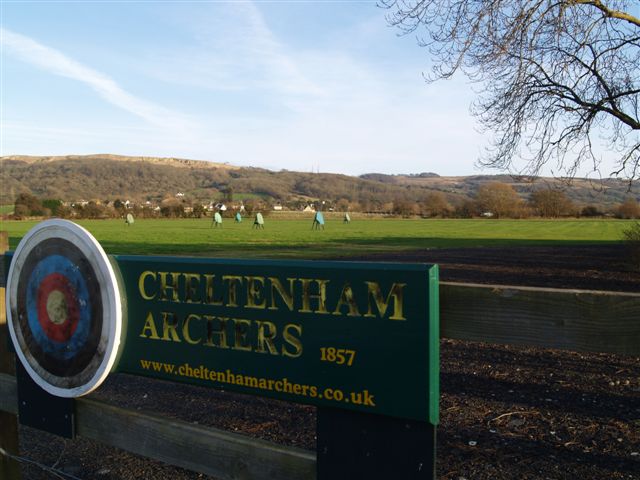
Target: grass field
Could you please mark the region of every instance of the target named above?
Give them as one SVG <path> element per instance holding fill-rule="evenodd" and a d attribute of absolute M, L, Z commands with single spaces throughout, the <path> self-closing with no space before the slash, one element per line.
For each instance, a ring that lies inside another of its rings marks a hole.
<path fill-rule="evenodd" d="M 340 216 L 326 215 L 326 230 L 311 231 L 312 217 L 310 213 L 308 218 L 284 218 L 273 215 L 266 218 L 265 230 L 252 230 L 252 221 L 247 219 L 238 225 L 230 219 L 225 219 L 222 228 L 212 229 L 210 219 L 138 220 L 128 228 L 122 220 L 83 220 L 76 222 L 89 230 L 110 254 L 144 254 L 237 257 L 323 258 L 426 248 L 570 244 L 620 242 L 623 231 L 634 222 L 621 220 L 502 220 L 480 219 L 428 219 L 355 218 L 349 225 L 343 224 Z M 22 237 L 37 221 L 2 221 L 0 230 L 9 231 L 10 249 L 14 250 Z"/>

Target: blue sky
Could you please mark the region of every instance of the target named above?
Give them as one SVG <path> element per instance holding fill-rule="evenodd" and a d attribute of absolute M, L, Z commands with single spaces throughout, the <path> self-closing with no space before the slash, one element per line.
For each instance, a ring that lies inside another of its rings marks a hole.
<path fill-rule="evenodd" d="M 360 174 L 368 172 L 397 173 L 435 172 L 444 175 L 466 175 L 480 172 L 473 166 L 485 143 L 468 111 L 474 94 L 464 78 L 427 84 L 422 75 L 429 68 L 426 52 L 417 45 L 415 37 L 401 37 L 385 21 L 385 12 L 372 1 L 89 2 L 14 2 L 2 0 L 2 71 L 1 154 L 57 155 L 102 153 L 189 158 L 264 168 Z"/>

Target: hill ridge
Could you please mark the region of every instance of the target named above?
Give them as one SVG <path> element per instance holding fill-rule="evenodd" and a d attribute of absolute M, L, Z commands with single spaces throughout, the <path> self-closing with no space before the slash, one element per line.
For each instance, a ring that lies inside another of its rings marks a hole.
<path fill-rule="evenodd" d="M 71 160 L 105 160 L 131 162 L 143 162 L 155 164 L 166 164 L 176 166 L 195 166 L 205 168 L 214 168 L 237 169 L 242 168 L 226 163 L 214 162 L 206 160 L 197 160 L 174 157 L 133 156 L 102 153 L 97 153 L 99 154 L 75 155 L 42 156 L 28 155 L 12 155 L 0 157 L 0 161 L 10 160 L 28 163 L 44 163 Z"/>
<path fill-rule="evenodd" d="M 413 174 L 387 174 L 369 173 L 357 177 L 342 174 L 298 172 L 283 170 L 277 172 L 261 168 L 236 166 L 224 163 L 168 157 L 125 156 L 127 155 L 104 154 L 47 156 L 13 155 L 0 157 L 3 185 L 0 191 L 0 203 L 11 204 L 19 193 L 29 193 L 40 198 L 58 199 L 66 201 L 127 199 L 133 201 L 159 201 L 182 193 L 193 200 L 212 201 L 231 195 L 238 199 L 259 196 L 282 202 L 317 200 L 340 201 L 365 205 L 389 203 L 404 200 L 421 203 L 430 192 L 441 192 L 451 205 L 458 205 L 473 198 L 483 184 L 496 181 L 509 184 L 525 199 L 535 190 L 542 188 L 562 188 L 572 200 L 578 204 L 608 206 L 621 202 L 628 196 L 640 197 L 640 190 L 636 184 L 629 190 L 628 182 L 618 179 L 606 179 L 599 181 L 581 178 L 572 179 L 572 186 L 567 187 L 563 180 L 546 177 L 531 179 L 502 174 L 497 175 L 477 174 L 466 176 L 441 176 L 432 172 Z"/>

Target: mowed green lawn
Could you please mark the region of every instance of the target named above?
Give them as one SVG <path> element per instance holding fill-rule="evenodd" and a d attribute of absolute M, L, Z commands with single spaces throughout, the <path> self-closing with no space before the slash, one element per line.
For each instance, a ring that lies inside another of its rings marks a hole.
<path fill-rule="evenodd" d="M 632 225 L 634 221 L 614 220 L 537 220 L 449 219 L 406 219 L 357 217 L 349 224 L 343 224 L 341 216 L 327 214 L 325 230 L 311 230 L 313 216 L 297 218 L 284 218 L 273 215 L 265 218 L 265 230 L 253 230 L 251 218 L 237 224 L 231 219 L 224 219 L 222 228 L 211 228 L 211 218 L 196 219 L 154 220 L 137 219 L 132 226 L 126 226 L 123 220 L 81 220 L 77 222 L 89 230 L 110 254 L 131 254 L 188 255 L 193 256 L 311 258 L 343 257 L 378 252 L 387 252 L 428 248 L 568 244 L 621 242 L 623 231 Z M 0 229 L 9 232 L 11 250 L 15 249 L 22 236 L 38 222 L 32 221 L 2 221 Z"/>

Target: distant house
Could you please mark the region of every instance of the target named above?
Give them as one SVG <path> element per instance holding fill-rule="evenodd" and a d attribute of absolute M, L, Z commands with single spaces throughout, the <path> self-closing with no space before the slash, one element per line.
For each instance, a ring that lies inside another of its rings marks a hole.
<path fill-rule="evenodd" d="M 282 205 L 278 204 L 276 205 L 274 205 L 273 208 L 274 211 L 282 211 L 283 209 Z"/>
<path fill-rule="evenodd" d="M 214 207 L 215 209 L 219 211 L 223 211 L 223 212 L 227 210 L 227 206 L 223 203 L 217 203 Z"/>
<path fill-rule="evenodd" d="M 178 198 L 182 198 L 186 195 L 183 194 L 185 193 L 180 192 L 176 193 L 175 197 Z"/>
<path fill-rule="evenodd" d="M 312 205 L 308 205 L 304 207 L 303 212 L 315 212 L 315 210 Z"/>

